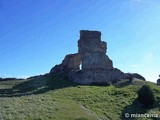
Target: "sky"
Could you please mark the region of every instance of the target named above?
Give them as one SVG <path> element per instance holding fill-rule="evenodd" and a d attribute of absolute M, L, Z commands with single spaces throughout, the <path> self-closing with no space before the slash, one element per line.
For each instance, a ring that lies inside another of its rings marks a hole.
<path fill-rule="evenodd" d="M 113 66 L 127 73 L 138 73 L 144 76 L 147 81 L 156 82 L 160 73 L 160 0 L 0 0 L 0 77 L 14 77 L 23 78 L 35 75 L 48 73 L 53 66 L 61 63 L 66 54 L 76 53 L 78 51 L 77 42 L 79 38 L 79 30 L 97 30 L 102 32 L 102 36 L 101 39 L 107 43 L 107 53 L 106 53 L 113 62 Z"/>

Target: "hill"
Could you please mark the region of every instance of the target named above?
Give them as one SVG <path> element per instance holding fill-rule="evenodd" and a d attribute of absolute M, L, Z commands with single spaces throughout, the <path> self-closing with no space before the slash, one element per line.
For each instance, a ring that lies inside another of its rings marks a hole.
<path fill-rule="evenodd" d="M 115 85 L 105 85 L 107 86 L 101 85 L 79 85 L 69 81 L 66 77 L 62 77 L 61 75 L 51 75 L 47 74 L 45 75 L 32 77 L 26 80 L 18 80 L 0 81 L 0 120 L 61 120 L 121 120 L 121 119 L 125 120 L 125 113 L 138 113 L 160 114 L 160 105 L 159 107 L 160 99 L 160 88 L 153 83 L 140 80 L 133 80 L 131 83 L 127 80 L 122 81 L 114 84 Z M 155 103 L 154 108 L 150 109 L 141 108 L 136 102 L 137 92 L 142 85 L 148 84 L 152 89 L 157 100 L 157 103 Z M 143 118 L 144 120 L 147 119 L 157 119 L 155 118 Z M 131 118 L 134 120 L 140 119 L 142 118 Z"/>

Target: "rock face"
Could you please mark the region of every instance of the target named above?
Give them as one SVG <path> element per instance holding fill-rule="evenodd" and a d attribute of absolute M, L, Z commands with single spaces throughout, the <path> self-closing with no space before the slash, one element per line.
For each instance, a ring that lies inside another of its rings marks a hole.
<path fill-rule="evenodd" d="M 113 67 L 113 63 L 112 62 L 106 54 L 107 50 L 107 43 L 103 41 L 101 41 L 101 32 L 97 31 L 80 30 L 80 38 L 78 41 L 78 53 L 74 54 L 70 54 L 65 57 L 61 64 L 57 65 L 51 69 L 50 73 L 52 74 L 61 73 L 67 73 L 69 79 L 77 83 L 82 84 L 102 83 L 105 82 L 111 82 L 115 80 L 118 80 L 126 78 L 126 76 L 123 72 L 118 69 Z M 82 69 L 80 69 L 80 65 L 81 65 Z"/>

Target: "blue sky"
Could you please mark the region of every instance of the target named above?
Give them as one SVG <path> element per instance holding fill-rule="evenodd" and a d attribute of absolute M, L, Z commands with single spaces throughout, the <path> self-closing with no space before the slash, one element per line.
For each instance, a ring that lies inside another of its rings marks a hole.
<path fill-rule="evenodd" d="M 137 73 L 141 74 L 149 81 L 156 82 L 160 73 L 160 1 L 158 0 L 0 0 L 0 77 L 24 77 L 47 73 L 55 65 L 61 63 L 66 54 L 75 53 L 77 52 L 77 41 L 79 38 L 79 30 L 98 30 L 102 32 L 102 40 L 107 42 L 108 47 L 107 54 L 113 61 L 114 67 L 118 68 L 125 72 Z"/>

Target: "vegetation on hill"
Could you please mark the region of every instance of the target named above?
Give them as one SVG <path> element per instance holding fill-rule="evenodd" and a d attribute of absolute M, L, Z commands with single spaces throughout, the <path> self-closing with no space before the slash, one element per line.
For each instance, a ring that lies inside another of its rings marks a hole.
<path fill-rule="evenodd" d="M 59 75 L 52 76 L 48 74 L 42 76 L 38 76 L 25 80 L 21 80 L 0 81 L 0 119 L 9 120 L 120 120 L 131 119 L 135 120 L 140 119 L 140 120 L 144 119 L 150 120 L 159 118 L 127 118 L 125 113 L 131 114 L 135 113 L 139 113 L 160 114 L 160 88 L 153 83 L 148 82 L 140 80 L 131 80 L 133 81 L 124 80 L 109 86 L 101 85 L 102 86 L 94 85 L 78 85 L 69 81 L 66 77 L 63 77 Z M 148 109 L 141 107 L 137 101 L 137 96 L 138 98 L 137 92 L 142 86 L 147 84 L 152 90 L 156 101 L 153 108 Z"/>

